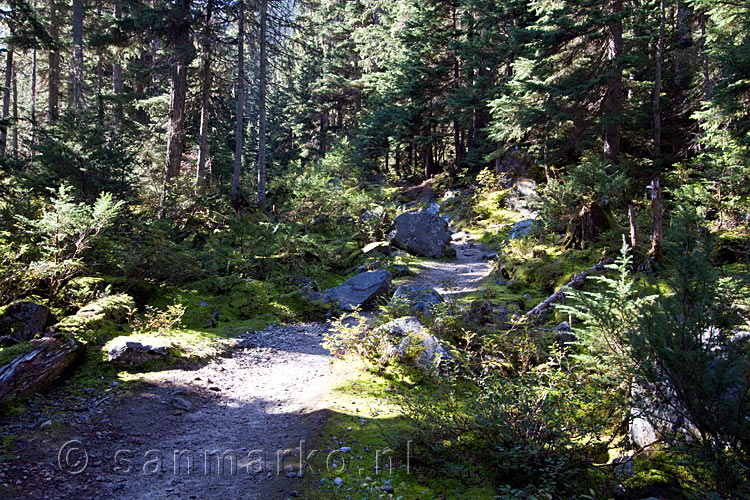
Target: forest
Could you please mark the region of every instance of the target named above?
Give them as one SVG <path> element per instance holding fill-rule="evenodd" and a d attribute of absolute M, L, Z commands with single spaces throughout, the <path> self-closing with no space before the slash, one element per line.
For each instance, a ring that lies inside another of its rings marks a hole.
<path fill-rule="evenodd" d="M 750 1 L 731 0 L 7 0 L 0 13 L 0 498 L 495 499 L 750 499 Z"/>

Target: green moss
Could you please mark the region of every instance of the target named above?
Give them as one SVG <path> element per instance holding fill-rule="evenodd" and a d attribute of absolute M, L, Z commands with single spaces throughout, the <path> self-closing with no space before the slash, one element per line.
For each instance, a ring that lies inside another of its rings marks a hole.
<path fill-rule="evenodd" d="M 81 308 L 75 315 L 66 317 L 55 326 L 55 330 L 70 336 L 84 343 L 97 342 L 112 335 L 119 330 L 119 326 L 136 308 L 133 298 L 125 294 L 114 295 L 101 297 Z"/>
<path fill-rule="evenodd" d="M 28 353 L 32 351 L 34 347 L 32 342 L 27 341 L 8 347 L 0 348 L 0 366 L 3 366 L 10 362 L 17 357 Z"/>
<path fill-rule="evenodd" d="M 334 391 L 335 404 L 316 441 L 310 445 L 323 451 L 319 460 L 312 464 L 313 473 L 306 474 L 298 490 L 302 499 L 339 499 L 348 496 L 359 499 L 372 499 L 391 498 L 382 488 L 393 488 L 392 498 L 469 498 L 480 500 L 495 498 L 495 490 L 478 475 L 450 476 L 422 465 L 416 466 L 416 455 L 424 452 L 407 446 L 410 427 L 407 421 L 389 401 L 394 382 L 389 379 L 364 370 L 360 362 L 338 361 L 336 363 L 353 363 L 357 373 L 349 380 L 343 382 Z M 337 450 L 343 447 L 352 448 L 348 453 L 334 453 L 337 468 L 328 472 L 325 462 L 328 450 Z M 340 487 L 334 484 L 336 477 L 344 481 Z"/>

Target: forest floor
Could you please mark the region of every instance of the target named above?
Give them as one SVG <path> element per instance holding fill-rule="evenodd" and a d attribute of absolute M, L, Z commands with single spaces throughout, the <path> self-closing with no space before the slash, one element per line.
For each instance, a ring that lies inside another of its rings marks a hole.
<path fill-rule="evenodd" d="M 106 392 L 91 389 L 82 395 L 65 392 L 65 381 L 31 401 L 23 411 L 0 420 L 4 432 L 0 462 L 0 498 L 56 499 L 61 498 L 114 499 L 168 498 L 211 499 L 280 499 L 298 497 L 300 469 L 307 473 L 317 472 L 305 459 L 324 459 L 316 468 L 337 467 L 336 449 L 343 450 L 341 437 L 331 436 L 338 448 L 327 448 L 317 455 L 310 447 L 324 441 L 321 431 L 330 415 L 351 413 L 358 401 L 334 389 L 358 377 L 359 366 L 343 361 L 335 361 L 321 344 L 331 324 L 321 322 L 278 326 L 244 334 L 224 356 L 192 369 L 170 369 L 138 375 L 136 385 L 114 383 Z M 448 299 L 476 291 L 491 269 L 483 248 L 470 242 L 456 243 L 457 260 L 423 260 L 418 273 L 408 281 L 434 287 Z"/>

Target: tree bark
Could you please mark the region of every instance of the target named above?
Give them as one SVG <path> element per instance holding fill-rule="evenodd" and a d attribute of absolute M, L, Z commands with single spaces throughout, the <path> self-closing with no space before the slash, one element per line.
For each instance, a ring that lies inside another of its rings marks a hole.
<path fill-rule="evenodd" d="M 28 396 L 45 388 L 59 376 L 75 361 L 82 351 L 81 346 L 73 340 L 60 340 L 50 337 L 31 341 L 32 349 L 26 354 L 19 355 L 7 364 L 0 367 L 0 403 L 12 398 Z"/>
<path fill-rule="evenodd" d="M 34 153 L 34 148 L 36 144 L 36 96 L 37 74 L 37 50 L 34 46 L 32 53 L 31 87 L 31 102 L 30 111 L 31 133 L 31 145 L 32 149 L 31 153 L 33 159 Z M 34 1 L 34 12 L 36 15 L 36 1 Z"/>
<path fill-rule="evenodd" d="M 72 24 L 73 40 L 73 62 L 72 85 L 72 100 L 75 111 L 79 112 L 83 110 L 83 84 L 84 80 L 83 57 L 83 0 L 73 0 Z"/>
<path fill-rule="evenodd" d="M 660 178 L 656 176 L 649 187 L 651 203 L 650 204 L 653 222 L 653 226 L 651 246 L 649 253 L 649 257 L 653 260 L 659 259 L 663 238 L 663 216 L 661 200 L 662 198 L 662 191 Z"/>
<path fill-rule="evenodd" d="M 204 31 L 203 36 L 203 57 L 202 78 L 201 101 L 200 126 L 199 133 L 200 137 L 198 163 L 196 173 L 196 190 L 199 195 L 204 193 L 207 185 L 206 170 L 206 164 L 208 156 L 208 125 L 211 82 L 211 21 L 213 4 L 213 0 L 207 0 L 207 6 Z"/>
<path fill-rule="evenodd" d="M 632 255 L 633 254 L 637 253 L 638 243 L 637 224 L 634 210 L 634 206 L 632 203 L 628 205 L 628 214 L 630 229 L 630 243 Z"/>
<path fill-rule="evenodd" d="M 623 97 L 622 82 L 622 72 L 620 58 L 623 43 L 622 36 L 623 32 L 622 23 L 619 16 L 623 8 L 622 0 L 612 0 L 611 14 L 614 18 L 609 24 L 609 39 L 608 46 L 609 72 L 608 85 L 604 105 L 605 134 L 604 147 L 604 155 L 606 160 L 614 162 L 618 161 L 621 148 L 622 122 L 622 101 Z"/>
<path fill-rule="evenodd" d="M 458 29 L 457 10 L 455 4 L 452 7 L 452 23 L 454 42 L 456 46 L 453 51 L 453 67 L 454 89 L 457 93 L 460 86 L 460 67 L 457 44 Z M 453 125 L 455 160 L 454 166 L 455 172 L 459 172 L 463 161 L 463 149 L 461 141 L 460 124 L 458 116 L 454 116 Z M 458 114 L 456 109 L 456 115 Z"/>
<path fill-rule="evenodd" d="M 703 99 L 708 102 L 710 90 L 709 63 L 707 50 L 706 23 L 705 12 L 701 12 L 700 17 L 701 35 L 700 48 L 702 68 L 703 86 Z"/>
<path fill-rule="evenodd" d="M 266 41 L 267 33 L 267 0 L 260 0 L 260 24 L 259 43 L 260 47 L 259 76 L 259 127 L 258 132 L 259 136 L 258 155 L 258 194 L 257 192 L 258 209 L 262 212 L 265 208 L 266 172 L 266 103 L 267 69 Z"/>
<path fill-rule="evenodd" d="M 239 208 L 240 199 L 241 195 L 240 190 L 240 179 L 242 163 L 242 155 L 244 143 L 244 116 L 245 94 L 245 77 L 244 44 L 245 33 L 244 24 L 244 0 L 240 0 L 239 4 L 238 21 L 238 41 L 237 39 L 238 61 L 237 92 L 237 112 L 235 132 L 235 144 L 234 167 L 231 191 L 232 202 L 235 208 Z"/>
<path fill-rule="evenodd" d="M 7 143 L 8 127 L 10 120 L 11 88 L 12 84 L 13 58 L 13 49 L 8 46 L 6 52 L 6 59 L 5 78 L 3 94 L 2 111 L 2 123 L 0 123 L 0 154 L 5 155 L 7 151 Z"/>
<path fill-rule="evenodd" d="M 49 69 L 48 80 L 48 103 L 47 118 L 48 122 L 54 122 L 59 116 L 59 98 L 60 76 L 60 53 L 56 48 L 51 50 L 48 56 L 48 65 Z M 55 44 L 59 42 L 59 30 L 56 0 L 49 0 L 49 33 L 52 40 Z"/>
<path fill-rule="evenodd" d="M 169 122 L 168 126 L 167 147 L 164 175 L 164 182 L 160 204 L 162 211 L 169 186 L 175 177 L 179 175 L 181 168 L 181 162 L 184 151 L 185 121 L 185 105 L 187 93 L 187 75 L 191 52 L 190 27 L 190 6 L 191 0 L 178 0 L 176 4 L 175 23 L 172 29 L 171 43 L 172 49 L 172 75 L 170 93 Z"/>
<path fill-rule="evenodd" d="M 587 277 L 592 274 L 602 272 L 606 269 L 606 266 L 613 263 L 615 259 L 609 258 L 604 258 L 592 267 L 577 274 L 567 283 L 546 299 L 525 314 L 526 318 L 532 318 L 538 316 L 549 308 L 555 303 L 561 301 L 565 296 L 565 290 L 572 288 L 576 289 L 582 287 Z"/>
<path fill-rule="evenodd" d="M 661 153 L 661 117 L 660 102 L 662 78 L 662 71 L 664 47 L 665 15 L 665 0 L 660 0 L 660 21 L 659 36 L 657 44 L 656 62 L 653 95 L 653 106 L 654 146 L 653 159 L 655 167 L 658 169 L 660 165 Z"/>
<path fill-rule="evenodd" d="M 115 98 L 114 117 L 114 123 L 116 133 L 119 137 L 122 133 L 124 118 L 123 104 L 120 100 L 124 90 L 123 86 L 121 61 L 121 51 L 119 47 L 115 47 L 113 58 L 112 72 L 113 80 L 113 93 Z M 121 0 L 114 0 L 113 5 L 114 16 L 117 23 L 122 19 L 122 9 Z M 116 38 L 119 38 L 119 25 L 116 29 Z"/>
<path fill-rule="evenodd" d="M 17 69 L 14 65 L 12 69 L 12 91 L 13 95 L 12 104 L 13 132 L 12 141 L 14 158 L 18 158 L 19 151 L 18 112 L 18 101 L 17 78 Z"/>
<path fill-rule="evenodd" d="M 104 73 L 103 54 L 101 48 L 97 48 L 97 78 L 96 82 L 97 108 L 97 118 L 100 125 L 104 124 L 105 107 L 104 100 L 103 89 Z M 101 25 L 102 13 L 101 0 L 97 0 L 97 18 L 100 25 Z"/>

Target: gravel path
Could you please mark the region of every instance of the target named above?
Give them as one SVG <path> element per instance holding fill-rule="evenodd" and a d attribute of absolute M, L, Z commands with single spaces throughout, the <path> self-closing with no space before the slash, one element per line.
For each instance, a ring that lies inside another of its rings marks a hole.
<path fill-rule="evenodd" d="M 452 245 L 457 251 L 457 260 L 426 260 L 420 264 L 421 269 L 413 281 L 416 284 L 432 287 L 447 299 L 459 297 L 479 290 L 481 281 L 489 275 L 492 269 L 491 262 L 488 258 L 492 254 L 485 249 L 469 240 L 463 240 Z"/>
<path fill-rule="evenodd" d="M 67 499 L 282 499 L 294 497 L 295 476 L 299 467 L 300 441 L 314 437 L 324 420 L 334 386 L 350 376 L 344 363 L 332 364 L 330 354 L 320 345 L 328 323 L 311 323 L 286 326 L 272 326 L 263 331 L 248 333 L 228 355 L 196 370 L 177 369 L 143 374 L 143 385 L 130 392 L 114 387 L 108 393 L 94 392 L 83 397 L 68 396 L 58 387 L 32 401 L 22 417 L 2 417 L 0 425 L 11 446 L 0 447 L 0 498 Z M 475 291 L 479 282 L 491 271 L 482 249 L 468 242 L 456 243 L 458 261 L 426 261 L 414 282 L 436 288 L 448 298 Z M 278 463 L 279 450 L 290 455 Z"/>

